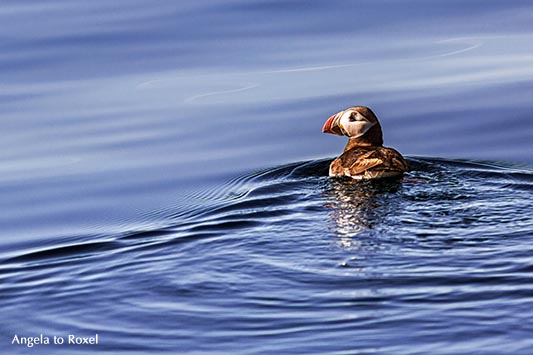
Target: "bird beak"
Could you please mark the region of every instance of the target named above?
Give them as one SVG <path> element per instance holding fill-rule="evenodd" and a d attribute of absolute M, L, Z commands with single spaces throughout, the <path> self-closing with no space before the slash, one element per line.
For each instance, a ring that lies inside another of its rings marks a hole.
<path fill-rule="evenodd" d="M 322 130 L 323 133 L 328 133 L 338 135 L 344 135 L 342 128 L 342 126 L 339 122 L 342 115 L 341 116 L 341 112 L 331 116 L 325 123 Z"/>

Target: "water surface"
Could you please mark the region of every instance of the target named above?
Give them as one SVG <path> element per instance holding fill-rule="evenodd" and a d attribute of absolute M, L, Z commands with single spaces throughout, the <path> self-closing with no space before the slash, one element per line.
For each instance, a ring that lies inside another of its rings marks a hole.
<path fill-rule="evenodd" d="M 531 303 L 532 187 L 533 8 L 526 2 L 399 2 L 200 1 L 185 5 L 159 1 L 74 2 L 6 1 L 0 8 L 0 47 L 2 139 L 0 143 L 0 311 L 8 321 L 0 325 L 2 347 L 11 353 L 207 354 L 484 353 L 530 354 L 533 348 L 530 336 Z M 385 143 L 406 154 L 413 170 L 401 181 L 355 184 L 326 177 L 328 164 L 344 148 L 344 138 L 321 134 L 322 124 L 333 112 L 357 104 L 372 106 L 383 124 Z M 13 335 L 100 335 L 98 346 L 11 346 Z"/>

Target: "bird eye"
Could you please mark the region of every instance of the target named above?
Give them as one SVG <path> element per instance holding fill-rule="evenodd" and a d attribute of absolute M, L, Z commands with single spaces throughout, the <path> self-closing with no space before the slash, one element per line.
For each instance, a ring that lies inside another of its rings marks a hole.
<path fill-rule="evenodd" d="M 352 113 L 349 117 L 349 121 L 352 122 L 356 121 L 356 113 Z"/>

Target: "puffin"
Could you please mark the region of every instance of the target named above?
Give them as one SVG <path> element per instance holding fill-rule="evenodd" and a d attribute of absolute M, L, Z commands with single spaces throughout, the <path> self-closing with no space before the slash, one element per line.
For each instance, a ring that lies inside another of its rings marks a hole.
<path fill-rule="evenodd" d="M 349 137 L 348 142 L 342 154 L 331 163 L 329 169 L 329 176 L 336 177 L 348 177 L 358 180 L 400 177 L 409 170 L 408 164 L 402 155 L 395 149 L 383 146 L 382 129 L 377 117 L 370 108 L 363 106 L 352 106 L 333 115 L 325 122 L 322 132 Z"/>

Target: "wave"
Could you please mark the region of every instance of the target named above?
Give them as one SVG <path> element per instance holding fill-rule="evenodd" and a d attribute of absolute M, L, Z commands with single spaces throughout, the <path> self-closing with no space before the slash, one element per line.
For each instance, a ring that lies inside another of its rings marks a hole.
<path fill-rule="evenodd" d="M 475 235 L 494 236 L 529 234 L 533 227 L 528 214 L 533 203 L 533 171 L 525 166 L 498 162 L 412 157 L 408 159 L 411 169 L 402 180 L 357 182 L 326 177 L 331 159 L 304 161 L 256 171 L 230 180 L 208 191 L 198 193 L 205 202 L 197 206 L 188 206 L 188 213 L 176 213 L 165 227 L 152 230 L 133 230 L 113 235 L 88 237 L 88 242 L 76 242 L 42 250 L 25 251 L 4 261 L 4 265 L 13 263 L 46 264 L 97 257 L 107 253 L 131 253 L 137 250 L 164 248 L 179 243 L 203 240 L 239 232 L 244 234 L 268 232 L 267 226 L 277 223 L 287 223 L 289 230 L 292 218 L 311 220 L 329 214 L 333 220 L 331 231 L 341 237 L 353 237 L 365 231 L 383 233 L 393 228 L 403 228 L 406 235 L 425 237 L 444 235 L 459 238 Z"/>

